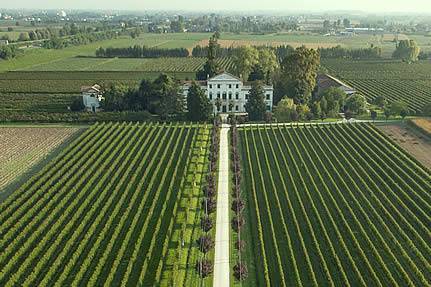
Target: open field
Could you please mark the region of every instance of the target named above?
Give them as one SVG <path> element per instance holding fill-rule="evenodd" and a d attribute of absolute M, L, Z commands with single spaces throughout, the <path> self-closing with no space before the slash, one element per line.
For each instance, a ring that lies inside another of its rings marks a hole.
<path fill-rule="evenodd" d="M 76 128 L 55 128 L 45 127 L 41 128 L 11 127 L 0 127 L 0 145 L 1 149 L 0 158 L 0 191 L 7 185 L 31 168 L 35 164 L 47 156 L 53 150 L 69 138 L 80 129 Z"/>
<path fill-rule="evenodd" d="M 388 102 L 400 100 L 405 102 L 413 112 L 420 112 L 425 105 L 431 102 L 431 64 L 428 60 L 413 64 L 408 64 L 397 61 L 358 61 L 336 60 L 325 60 L 322 64 L 328 69 L 329 73 L 341 79 L 352 86 L 367 97 L 370 102 L 378 96 L 385 96 Z"/>
<path fill-rule="evenodd" d="M 0 204 L 0 270 L 0 282 L 1 286 L 31 285 L 35 286 L 72 285 L 153 286 L 156 281 L 163 286 L 197 286 L 200 280 L 194 270 L 198 250 L 195 242 L 200 234 L 199 224 L 201 184 L 206 174 L 206 162 L 209 140 L 209 126 L 184 124 L 97 124 L 88 129 L 59 155 Z"/>
<path fill-rule="evenodd" d="M 431 284 L 430 250 L 429 243 L 430 233 L 431 175 L 413 159 L 381 135 L 371 124 L 335 124 L 325 125 L 248 127 L 239 129 L 244 178 L 244 193 L 248 195 L 247 201 L 251 217 L 246 220 L 252 230 L 258 281 L 260 286 L 331 286 L 426 286 Z"/>
<path fill-rule="evenodd" d="M 431 171 L 431 138 L 426 137 L 420 132 L 416 129 L 404 123 L 393 124 L 389 124 L 379 125 L 378 128 L 387 135 L 390 139 L 396 143 L 425 166 L 427 168 Z M 423 122 L 421 118 L 417 120 L 410 120 L 413 121 L 418 121 L 419 123 Z"/>
<path fill-rule="evenodd" d="M 177 48 L 181 47 L 190 49 L 199 44 L 205 44 L 211 35 L 210 33 L 176 33 L 160 34 L 144 33 L 135 39 L 125 36 L 114 39 L 93 43 L 86 45 L 70 47 L 60 50 L 32 49 L 24 49 L 24 55 L 16 59 L 7 61 L 0 61 L 0 71 L 6 71 L 28 69 L 34 70 L 35 66 L 52 64 L 63 59 L 79 56 L 94 56 L 95 52 L 98 47 L 126 47 L 136 45 L 145 45 L 150 47 L 169 48 Z M 362 48 L 367 47 L 371 44 L 382 47 L 384 56 L 389 57 L 395 48 L 395 44 L 392 41 L 394 36 L 390 34 L 383 35 L 383 39 L 380 35 L 359 35 L 352 37 L 339 37 L 333 36 L 327 37 L 322 35 L 312 34 L 305 34 L 281 33 L 260 35 L 250 34 L 222 34 L 221 43 L 228 45 L 232 43 L 264 45 L 271 43 L 288 44 L 294 46 L 305 44 L 311 47 L 329 47 L 337 45 L 350 48 Z M 413 35 L 407 37 L 415 39 L 424 51 L 431 51 L 431 37 L 420 36 Z"/>
<path fill-rule="evenodd" d="M 55 65 L 56 62 L 67 58 L 71 58 L 79 56 L 95 56 L 96 49 L 100 47 L 126 47 L 136 45 L 145 45 L 149 47 L 170 48 L 176 48 L 180 47 L 187 48 L 193 48 L 197 42 L 205 38 L 208 38 L 210 34 L 184 34 L 143 34 L 138 38 L 134 39 L 124 36 L 114 39 L 96 42 L 86 45 L 68 47 L 60 50 L 34 48 L 28 49 L 24 49 L 24 54 L 15 59 L 6 61 L 0 61 L 0 72 L 25 69 L 40 65 L 46 65 L 50 64 Z"/>

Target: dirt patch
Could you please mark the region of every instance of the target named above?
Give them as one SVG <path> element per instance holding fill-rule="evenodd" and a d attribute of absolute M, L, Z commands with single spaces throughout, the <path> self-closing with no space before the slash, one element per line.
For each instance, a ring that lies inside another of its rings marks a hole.
<path fill-rule="evenodd" d="M 306 46 L 308 48 L 315 48 L 313 49 L 322 48 L 328 48 L 337 46 L 340 43 L 308 43 L 296 42 L 284 41 L 286 42 L 280 41 L 260 41 L 238 40 L 218 40 L 219 45 L 224 48 L 234 47 L 255 46 L 269 46 L 276 47 L 280 46 L 289 45 L 295 48 L 302 46 Z M 203 47 L 208 45 L 208 40 L 201 40 L 196 44 Z"/>
<path fill-rule="evenodd" d="M 429 169 L 431 169 L 431 139 L 412 129 L 404 125 L 392 124 L 394 125 L 387 125 L 377 126 L 382 131 L 401 147 L 425 166 Z"/>
<path fill-rule="evenodd" d="M 431 119 L 429 118 L 420 118 L 416 119 L 412 119 L 411 122 L 413 124 L 419 129 L 423 132 L 428 135 L 431 135 Z"/>

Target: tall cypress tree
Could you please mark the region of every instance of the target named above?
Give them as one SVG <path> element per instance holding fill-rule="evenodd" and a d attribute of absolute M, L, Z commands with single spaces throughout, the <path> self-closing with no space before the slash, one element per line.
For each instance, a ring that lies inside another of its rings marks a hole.
<path fill-rule="evenodd" d="M 212 114 L 212 106 L 204 91 L 203 91 L 194 81 L 189 89 L 187 100 L 187 107 L 188 111 L 187 115 L 189 120 L 194 121 L 206 121 L 210 119 Z"/>
<path fill-rule="evenodd" d="M 262 83 L 258 81 L 257 81 L 252 84 L 252 87 L 250 91 L 248 101 L 245 106 L 245 108 L 248 114 L 250 120 L 255 121 L 260 121 L 265 119 L 266 108 L 264 92 Z"/>

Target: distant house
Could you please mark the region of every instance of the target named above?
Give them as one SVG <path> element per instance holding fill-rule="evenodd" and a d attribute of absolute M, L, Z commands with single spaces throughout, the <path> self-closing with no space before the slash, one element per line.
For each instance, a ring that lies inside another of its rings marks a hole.
<path fill-rule="evenodd" d="M 101 86 L 100 86 L 96 84 L 92 86 L 82 86 L 81 89 L 81 94 L 83 98 L 83 103 L 86 109 L 86 110 L 94 112 L 98 111 L 100 108 L 100 103 L 103 99 L 103 96 Z"/>
<path fill-rule="evenodd" d="M 9 41 L 7 40 L 0 40 L 0 46 L 5 45 L 9 45 Z"/>
<path fill-rule="evenodd" d="M 319 94 L 323 92 L 329 88 L 333 87 L 342 89 L 347 95 L 351 95 L 356 93 L 356 90 L 352 87 L 348 85 L 340 80 L 328 74 L 319 74 L 317 78 L 317 94 Z"/>
<path fill-rule="evenodd" d="M 204 91 L 213 106 L 213 110 L 214 114 L 226 113 L 246 114 L 245 105 L 248 100 L 249 93 L 251 89 L 251 84 L 245 83 L 239 78 L 225 72 L 205 81 L 199 81 L 197 82 Z M 263 87 L 266 107 L 267 111 L 272 111 L 273 103 L 273 85 L 265 85 Z M 183 95 L 187 97 L 191 82 L 186 82 L 183 86 Z"/>
<path fill-rule="evenodd" d="M 360 27 L 356 28 L 345 28 L 345 31 L 348 32 L 358 34 L 384 34 L 384 32 L 385 32 L 383 28 L 369 28 Z"/>

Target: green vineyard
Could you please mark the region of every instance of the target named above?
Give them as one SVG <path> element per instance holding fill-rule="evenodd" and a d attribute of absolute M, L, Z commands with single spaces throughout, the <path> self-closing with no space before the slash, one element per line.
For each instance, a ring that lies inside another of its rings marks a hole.
<path fill-rule="evenodd" d="M 193 57 L 165 58 L 95 58 L 77 57 L 75 58 L 66 58 L 56 62 L 39 65 L 24 69 L 26 71 L 130 71 L 153 72 L 195 72 L 202 68 L 206 61 L 206 58 Z M 225 69 L 230 69 L 232 66 L 232 62 L 231 58 L 220 58 L 216 60 L 219 65 Z"/>
<path fill-rule="evenodd" d="M 210 126 L 191 124 L 133 124 L 129 123 L 105 124 L 101 123 L 87 129 L 53 160 L 0 204 L 0 286 L 139 286 L 154 286 L 155 282 L 162 286 L 196 286 L 201 280 L 193 269 L 199 252 L 195 243 L 200 234 L 199 220 L 201 215 L 200 199 L 201 195 L 201 186 L 205 180 L 209 142 Z"/>
<path fill-rule="evenodd" d="M 411 111 L 420 113 L 425 105 L 431 103 L 431 92 L 430 87 L 431 75 L 431 64 L 427 61 L 411 64 L 392 61 L 358 61 L 336 60 L 324 60 L 323 65 L 328 69 L 329 73 L 340 78 L 366 96 L 367 99 L 372 102 L 377 96 L 383 96 L 387 99 L 389 103 L 396 101 L 402 101 L 406 103 Z"/>
<path fill-rule="evenodd" d="M 244 182 L 243 191 L 246 195 L 249 213 L 248 227 L 251 231 L 256 271 L 253 275 L 260 286 L 431 286 L 431 251 L 429 243 L 431 239 L 431 174 L 388 140 L 370 124 L 334 124 L 325 125 L 246 127 L 238 129 Z"/>

